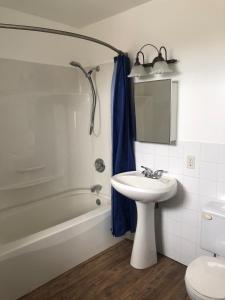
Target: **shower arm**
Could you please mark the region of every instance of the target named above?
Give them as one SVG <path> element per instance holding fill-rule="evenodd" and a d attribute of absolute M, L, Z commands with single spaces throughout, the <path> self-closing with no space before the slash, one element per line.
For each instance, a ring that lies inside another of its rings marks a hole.
<path fill-rule="evenodd" d="M 66 36 L 81 39 L 86 40 L 91 42 L 96 43 L 103 46 L 108 48 L 114 51 L 118 54 L 121 55 L 127 55 L 127 54 L 113 46 L 101 40 L 88 36 L 72 32 L 68 31 L 52 29 L 52 28 L 39 27 L 35 26 L 21 25 L 4 23 L 0 23 L 0 28 L 4 29 L 15 30 L 22 30 L 27 31 L 40 32 L 52 34 Z"/>

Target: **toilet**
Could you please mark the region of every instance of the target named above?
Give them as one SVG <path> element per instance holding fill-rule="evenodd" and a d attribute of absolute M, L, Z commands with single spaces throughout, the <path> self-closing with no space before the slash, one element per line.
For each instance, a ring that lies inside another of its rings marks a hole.
<path fill-rule="evenodd" d="M 201 248 L 210 252 L 214 253 L 217 257 L 209 256 L 202 256 L 197 258 L 188 265 L 185 276 L 185 283 L 188 294 L 191 300 L 225 300 L 225 202 L 221 201 L 211 201 L 202 209 L 201 230 Z"/>

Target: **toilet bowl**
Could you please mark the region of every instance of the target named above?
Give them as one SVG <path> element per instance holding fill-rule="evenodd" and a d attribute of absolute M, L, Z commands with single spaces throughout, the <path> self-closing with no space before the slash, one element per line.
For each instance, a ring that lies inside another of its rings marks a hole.
<path fill-rule="evenodd" d="M 187 292 L 191 300 L 225 300 L 225 259 L 221 257 L 217 257 L 201 256 L 190 263 L 186 270 L 185 281 Z"/>
<path fill-rule="evenodd" d="M 225 300 L 225 201 L 211 201 L 202 209 L 200 243 L 201 248 L 217 255 L 217 257 L 207 256 L 203 256 L 199 257 L 190 263 L 186 270 L 185 281 L 187 292 L 191 300 Z"/>

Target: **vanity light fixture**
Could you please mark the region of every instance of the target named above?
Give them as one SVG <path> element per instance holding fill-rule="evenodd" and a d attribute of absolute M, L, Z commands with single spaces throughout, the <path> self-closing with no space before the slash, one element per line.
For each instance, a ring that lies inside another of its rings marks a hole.
<path fill-rule="evenodd" d="M 135 62 L 128 77 L 140 77 L 148 75 L 161 75 L 170 73 L 174 72 L 169 68 L 169 64 L 172 64 L 177 62 L 177 60 L 175 59 L 169 59 L 168 61 L 167 55 L 167 51 L 166 47 L 162 46 L 158 49 L 157 47 L 152 44 L 144 44 L 137 53 Z M 142 51 L 146 46 L 150 46 L 154 48 L 157 52 L 158 55 L 155 57 L 151 63 L 145 63 L 145 59 L 143 51 Z M 143 62 L 141 65 L 140 58 L 139 58 L 141 54 Z M 148 73 L 146 70 L 147 67 L 151 69 Z M 163 58 L 162 49 L 164 52 L 164 56 Z"/>

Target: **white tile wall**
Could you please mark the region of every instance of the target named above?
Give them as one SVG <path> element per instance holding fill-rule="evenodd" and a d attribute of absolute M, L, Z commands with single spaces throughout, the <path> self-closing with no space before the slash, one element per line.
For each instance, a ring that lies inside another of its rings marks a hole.
<path fill-rule="evenodd" d="M 209 143 L 189 142 L 178 142 L 177 146 L 172 146 L 142 143 L 136 142 L 135 145 L 137 170 L 140 170 L 142 165 L 155 169 L 164 169 L 177 178 L 179 185 L 177 196 L 166 202 L 160 204 L 158 209 L 156 209 L 156 236 L 158 251 L 171 258 L 187 265 L 195 258 L 200 255 L 211 254 L 201 249 L 200 244 L 201 209 L 206 203 L 217 199 L 225 201 L 225 145 Z M 195 156 L 195 169 L 187 169 L 186 164 L 186 159 L 188 155 Z"/>

